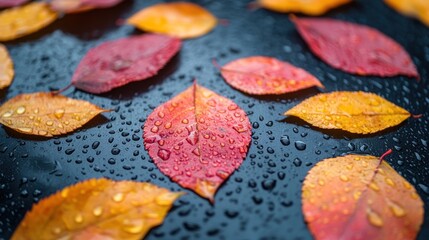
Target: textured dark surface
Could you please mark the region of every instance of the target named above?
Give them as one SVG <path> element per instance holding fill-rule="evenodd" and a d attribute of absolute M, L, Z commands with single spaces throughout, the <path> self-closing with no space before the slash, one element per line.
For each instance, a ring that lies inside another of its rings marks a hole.
<path fill-rule="evenodd" d="M 68 90 L 64 94 L 70 97 L 87 100 L 106 108 L 114 108 L 113 112 L 104 114 L 77 132 L 53 139 L 31 138 L 0 127 L 0 236 L 7 239 L 33 203 L 68 185 L 93 177 L 106 177 L 118 180 L 125 179 L 151 182 L 171 190 L 188 192 L 187 196 L 181 197 L 162 225 L 150 232 L 146 239 L 311 239 L 301 212 L 300 190 L 305 175 L 314 164 L 323 159 L 348 153 L 369 154 L 379 156 L 389 148 L 395 150 L 386 159 L 398 172 L 414 185 L 428 208 L 429 200 L 428 119 L 429 29 L 417 21 L 401 16 L 379 1 L 368 0 L 357 2 L 330 12 L 327 16 L 373 26 L 401 43 L 413 58 L 421 75 L 421 82 L 404 77 L 382 78 L 352 76 L 329 67 L 314 56 L 301 39 L 286 15 L 263 10 L 247 11 L 248 1 L 231 1 L 207 0 L 196 1 L 213 12 L 217 17 L 228 20 L 228 24 L 218 26 L 209 34 L 200 38 L 185 41 L 182 50 L 157 77 L 122 87 L 103 95 L 93 95 L 77 90 Z M 248 155 L 242 165 L 217 192 L 214 205 L 177 185 L 161 174 L 143 148 L 141 125 L 154 108 L 189 87 L 194 78 L 203 86 L 233 100 L 248 113 L 253 126 L 253 137 Z M 263 55 L 275 57 L 305 69 L 319 78 L 326 87 L 324 91 L 345 90 L 362 90 L 376 93 L 416 114 L 425 114 L 421 119 L 410 119 L 397 127 L 372 136 L 349 135 L 343 132 L 315 129 L 293 119 L 285 119 L 281 114 L 304 99 L 317 93 L 316 89 L 274 97 L 255 97 L 238 92 L 225 83 L 211 63 L 213 56 L 222 65 L 232 60 L 253 55 Z M 139 1 L 126 1 L 114 8 L 66 16 L 42 31 L 6 44 L 15 63 L 16 77 L 10 88 L 0 93 L 2 103 L 18 94 L 62 88 L 68 84 L 75 68 L 88 49 L 104 41 L 141 33 L 128 26 L 117 26 L 116 21 L 130 16 L 139 9 L 157 2 L 153 0 Z M 429 239 L 429 214 L 427 213 L 418 239 Z"/>

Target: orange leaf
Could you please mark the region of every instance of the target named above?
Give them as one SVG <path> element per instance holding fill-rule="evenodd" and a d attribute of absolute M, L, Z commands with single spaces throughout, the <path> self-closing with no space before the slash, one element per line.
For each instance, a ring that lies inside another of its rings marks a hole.
<path fill-rule="evenodd" d="M 152 227 L 160 225 L 174 202 L 183 193 L 175 193 L 148 183 L 125 181 L 116 182 L 108 179 L 91 179 L 65 188 L 61 191 L 46 198 L 34 205 L 32 210 L 28 212 L 12 236 L 12 240 L 36 239 L 122 239 L 126 240 L 141 239 Z"/>
<path fill-rule="evenodd" d="M 385 161 L 372 156 L 348 155 L 343 157 L 331 158 L 320 162 L 310 170 L 304 181 L 302 189 L 302 208 L 305 219 L 308 223 L 311 232 L 317 240 L 332 239 L 353 239 L 357 240 L 372 239 L 387 239 L 392 240 L 415 239 L 423 220 L 423 203 L 413 186 L 402 177 Z"/>
<path fill-rule="evenodd" d="M 329 10 L 345 4 L 351 2 L 351 0 L 258 0 L 258 3 L 263 7 L 274 11 L 281 12 L 298 12 L 303 13 L 309 15 L 321 15 L 325 13 Z"/>
<path fill-rule="evenodd" d="M 21 133 L 50 137 L 70 132 L 80 127 L 100 113 L 109 111 L 82 100 L 71 99 L 64 96 L 51 94 L 53 93 L 37 92 L 39 93 L 23 94 L 17 96 L 0 106 L 0 123 Z"/>
<path fill-rule="evenodd" d="M 246 93 L 259 95 L 270 94 L 282 94 L 296 91 L 316 86 L 323 87 L 319 80 L 309 73 L 286 62 L 283 62 L 274 58 L 259 56 L 255 56 L 251 57 L 239 59 L 229 63 L 221 68 L 220 68 L 222 75 L 228 84 Z"/>
<path fill-rule="evenodd" d="M 13 79 L 14 75 L 14 71 L 12 59 L 11 59 L 5 46 L 1 44 L 0 45 L 0 89 L 4 89 L 10 85 Z"/>
<path fill-rule="evenodd" d="M 425 0 L 384 0 L 385 3 L 396 10 L 397 11 L 405 15 L 412 17 L 418 18 L 418 19 L 429 27 L 429 1 Z"/>
<path fill-rule="evenodd" d="M 140 11 L 128 19 L 126 23 L 133 25 L 142 30 L 145 31 L 165 34 L 180 38 L 192 38 L 201 36 L 212 30 L 217 25 L 217 19 L 209 12 L 203 8 L 195 4 L 186 2 L 174 2 L 170 3 L 162 3 L 151 6 Z"/>
<path fill-rule="evenodd" d="M 195 84 L 169 101 L 158 107 L 148 116 L 144 126 L 144 144 L 150 156 L 161 171 L 183 187 L 191 189 L 201 196 L 213 202 L 215 193 L 220 186 L 241 164 L 246 155 L 251 138 L 251 126 L 245 112 L 236 104 L 232 101 L 196 84 Z"/>
<path fill-rule="evenodd" d="M 26 5 L 9 9 L 3 10 L 0 14 L 0 41 L 6 41 L 15 39 L 29 34 L 37 31 L 43 28 L 51 23 L 56 20 L 58 16 L 56 12 L 52 11 L 49 7 L 47 3 L 41 2 L 34 2 Z"/>
<path fill-rule="evenodd" d="M 298 117 L 317 127 L 327 129 L 340 129 L 354 133 L 365 134 L 374 133 L 399 124 L 410 117 L 410 113 L 404 109 L 390 102 L 379 96 L 372 93 L 360 92 L 341 92 L 336 92 L 320 94 L 307 99 L 293 108 L 287 111 L 285 115 Z"/>

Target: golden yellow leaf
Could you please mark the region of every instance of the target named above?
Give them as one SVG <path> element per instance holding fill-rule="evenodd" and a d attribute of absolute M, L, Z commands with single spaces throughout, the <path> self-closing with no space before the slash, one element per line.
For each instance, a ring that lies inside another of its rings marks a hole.
<path fill-rule="evenodd" d="M 421 21 L 428 26 L 429 26 L 429 1 L 427 0 L 384 0 L 385 3 L 397 11 L 403 14 L 408 16 L 417 18 Z"/>
<path fill-rule="evenodd" d="M 296 12 L 303 13 L 309 15 L 321 15 L 325 13 L 329 10 L 344 4 L 351 2 L 351 0 L 258 0 L 258 3 L 263 7 L 273 11 L 282 12 Z"/>
<path fill-rule="evenodd" d="M 0 89 L 4 89 L 10 85 L 13 79 L 14 75 L 14 71 L 12 59 L 11 59 L 5 46 L 1 44 L 0 45 Z"/>
<path fill-rule="evenodd" d="M 72 99 L 59 95 L 55 95 L 48 92 L 37 92 L 39 93 L 23 94 L 19 95 L 9 100 L 0 107 L 0 123 L 21 133 L 50 137 L 70 132 L 80 127 L 87 122 L 100 113 L 110 111 L 102 109 L 97 106 L 85 101 Z"/>
<path fill-rule="evenodd" d="M 154 226 L 160 225 L 174 202 L 182 193 L 175 193 L 148 183 L 125 181 L 118 182 L 106 179 L 91 179 L 72 186 L 67 187 L 36 204 L 26 215 L 12 236 L 12 240 L 44 239 L 121 239 L 125 240 L 140 239 Z"/>
<path fill-rule="evenodd" d="M 15 39 L 29 34 L 37 31 L 48 25 L 58 18 L 57 13 L 50 9 L 47 3 L 41 2 L 34 2 L 23 6 L 7 9 L 0 12 L 0 41 L 6 41 Z"/>
<path fill-rule="evenodd" d="M 320 94 L 308 99 L 286 112 L 285 115 L 298 117 L 317 127 L 327 129 L 340 129 L 354 133 L 365 134 L 374 133 L 399 124 L 410 117 L 410 113 L 402 108 L 397 106 L 381 97 L 372 93 L 360 92 L 336 92 Z"/>
<path fill-rule="evenodd" d="M 166 34 L 180 38 L 192 38 L 201 36 L 212 30 L 217 25 L 217 19 L 209 12 L 205 9 L 195 4 L 186 2 L 173 2 L 171 3 L 162 3 L 151 6 L 140 11 L 128 19 L 127 23 L 135 26 L 144 31 Z"/>

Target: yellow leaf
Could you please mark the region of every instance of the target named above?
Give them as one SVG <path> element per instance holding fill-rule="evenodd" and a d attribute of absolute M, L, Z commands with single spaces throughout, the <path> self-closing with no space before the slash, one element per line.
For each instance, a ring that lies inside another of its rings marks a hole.
<path fill-rule="evenodd" d="M 159 33 L 165 34 L 180 38 L 192 38 L 201 36 L 212 30 L 217 25 L 217 19 L 209 12 L 196 4 L 184 2 L 173 2 L 171 3 L 162 3 L 151 6 L 140 11 L 128 19 L 127 23 L 135 26 L 144 31 Z"/>
<path fill-rule="evenodd" d="M 17 96 L 0 106 L 0 123 L 21 133 L 50 137 L 70 132 L 80 127 L 87 122 L 100 113 L 109 111 L 82 100 L 71 99 L 60 95 L 55 95 L 51 93 L 39 92 L 40 93 L 22 94 Z"/>
<path fill-rule="evenodd" d="M 282 12 L 296 12 L 303 13 L 309 15 L 321 15 L 325 13 L 329 10 L 344 4 L 351 2 L 351 0 L 258 0 L 259 4 L 263 7 L 273 11 Z"/>
<path fill-rule="evenodd" d="M 10 85 L 13 79 L 14 75 L 13 63 L 12 60 L 9 55 L 5 46 L 1 44 L 0 45 L 0 89 L 4 89 Z"/>
<path fill-rule="evenodd" d="M 160 225 L 174 202 L 183 193 L 175 193 L 148 183 L 125 181 L 116 182 L 108 179 L 91 179 L 72 186 L 67 187 L 36 204 L 26 215 L 12 236 L 12 240 L 41 239 L 120 239 L 128 240 L 141 239 L 152 227 Z"/>
<path fill-rule="evenodd" d="M 417 18 L 429 27 L 429 1 L 427 0 L 384 0 L 385 3 L 396 10 L 397 11 L 403 14 L 408 16 Z"/>
<path fill-rule="evenodd" d="M 7 9 L 0 12 L 0 41 L 6 41 L 15 39 L 29 34 L 37 31 L 43 28 L 51 23 L 56 20 L 58 16 L 56 12 L 52 11 L 49 7 L 47 3 L 41 2 L 34 2 L 23 6 Z"/>
<path fill-rule="evenodd" d="M 286 112 L 285 115 L 298 117 L 317 127 L 327 129 L 340 129 L 354 133 L 365 134 L 374 133 L 399 124 L 410 117 L 410 113 L 402 108 L 397 106 L 381 97 L 372 93 L 360 92 L 347 92 L 336 92 L 321 94 L 315 96 L 308 99 Z"/>

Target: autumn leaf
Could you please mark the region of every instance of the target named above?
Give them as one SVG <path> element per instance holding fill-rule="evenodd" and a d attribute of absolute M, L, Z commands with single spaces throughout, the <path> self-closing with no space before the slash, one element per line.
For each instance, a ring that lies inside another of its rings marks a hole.
<path fill-rule="evenodd" d="M 0 12 L 0 41 L 6 41 L 15 39 L 29 34 L 37 31 L 43 28 L 53 22 L 58 17 L 57 13 L 50 9 L 48 4 L 43 2 L 33 2 L 23 6 L 7 9 Z"/>
<path fill-rule="evenodd" d="M 15 97 L 0 106 L 0 123 L 21 133 L 49 137 L 69 133 L 83 125 L 100 113 L 109 111 L 98 107 L 86 101 L 71 99 L 63 96 L 45 92 L 37 92 L 39 93 L 22 94 Z"/>
<path fill-rule="evenodd" d="M 407 16 L 418 18 L 418 19 L 429 27 L 429 1 L 425 0 L 384 0 L 385 3 L 397 11 Z"/>
<path fill-rule="evenodd" d="M 331 158 L 320 162 L 310 170 L 304 181 L 302 189 L 302 210 L 311 232 L 316 240 L 339 239 L 387 239 L 392 240 L 415 239 L 423 220 L 423 203 L 413 186 L 402 177 L 385 161 L 372 156 L 348 155 L 343 157 Z"/>
<path fill-rule="evenodd" d="M 184 39 L 185 38 L 195 38 L 206 34 L 212 30 L 217 24 L 217 19 L 209 12 L 203 8 L 195 4 L 187 2 L 173 2 L 169 3 L 161 3 L 143 9 L 128 19 L 127 23 L 145 31 L 165 34 Z"/>
<path fill-rule="evenodd" d="M 321 15 L 332 9 L 345 4 L 351 2 L 351 0 L 286 0 L 288 1 L 282 0 L 258 0 L 258 4 L 267 9 L 279 12 L 296 12 L 303 13 L 309 15 Z"/>
<path fill-rule="evenodd" d="M 259 95 L 270 94 L 282 94 L 296 91 L 316 86 L 324 88 L 318 79 L 304 70 L 296 67 L 286 62 L 283 62 L 274 58 L 259 56 L 253 56 L 251 57 L 239 59 L 229 63 L 221 68 L 220 69 L 222 75 L 228 84 L 246 93 Z"/>
<path fill-rule="evenodd" d="M 374 133 L 399 124 L 410 117 L 410 113 L 402 108 L 373 93 L 359 92 L 351 92 L 342 91 L 338 92 L 319 94 L 305 100 L 301 103 L 286 112 L 285 115 L 298 117 L 317 127 L 327 129 L 341 129 L 353 133 L 365 134 Z"/>
<path fill-rule="evenodd" d="M 149 115 L 144 126 L 144 144 L 150 156 L 161 171 L 183 187 L 191 189 L 201 196 L 213 202 L 214 196 L 218 188 L 228 177 L 232 172 L 240 166 L 247 152 L 251 137 L 251 129 L 249 121 L 244 111 L 232 101 L 196 84 L 169 101 L 158 107 Z"/>
<path fill-rule="evenodd" d="M 130 82 L 143 80 L 155 75 L 181 48 L 181 40 L 164 35 L 150 34 L 145 35 L 129 37 L 103 43 L 89 51 L 79 64 L 72 78 L 72 84 L 78 88 L 93 93 L 101 93 L 109 91 L 114 88 L 125 85 Z"/>
<path fill-rule="evenodd" d="M 29 0 L 0 0 L 0 8 L 13 7 L 21 5 L 27 2 Z"/>
<path fill-rule="evenodd" d="M 397 42 L 375 29 L 367 26 L 357 24 L 333 19 L 314 18 L 298 18 L 294 17 L 292 20 L 295 24 L 300 34 L 309 46 L 313 53 L 319 57 L 328 64 L 335 68 L 340 69 L 346 72 L 361 75 L 371 75 L 385 77 L 400 75 L 419 78 L 419 75 L 414 64 L 406 51 Z"/>
<path fill-rule="evenodd" d="M 51 8 L 57 11 L 67 13 L 75 13 L 94 9 L 99 8 L 107 8 L 112 7 L 118 4 L 124 0 L 51 0 L 50 3 Z"/>
<path fill-rule="evenodd" d="M 13 79 L 14 75 L 14 71 L 12 59 L 11 59 L 5 46 L 1 44 L 0 45 L 0 89 L 4 89 L 10 85 Z"/>
<path fill-rule="evenodd" d="M 13 235 L 12 240 L 34 239 L 35 235 L 39 239 L 122 239 L 126 240 L 141 239 L 152 228 L 161 224 L 173 203 L 182 193 L 175 193 L 148 183 L 125 181 L 118 182 L 106 179 L 90 179 L 72 186 L 67 187 L 34 205 L 31 211 L 27 213 Z"/>

